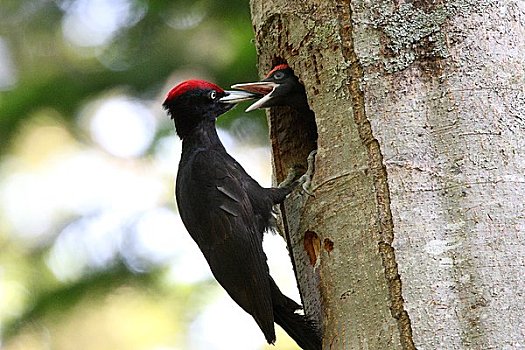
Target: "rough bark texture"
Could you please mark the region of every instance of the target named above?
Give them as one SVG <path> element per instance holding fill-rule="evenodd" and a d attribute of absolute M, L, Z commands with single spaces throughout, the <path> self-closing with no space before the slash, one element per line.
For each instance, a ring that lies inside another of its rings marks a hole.
<path fill-rule="evenodd" d="M 324 327 L 324 349 L 516 349 L 525 347 L 525 299 L 524 295 L 525 251 L 525 4 L 522 0 L 392 1 L 324 1 L 250 0 L 261 75 L 277 63 L 288 62 L 305 84 L 310 105 L 315 112 L 319 135 L 314 184 L 315 199 L 297 195 L 289 200 L 282 210 L 302 298 L 308 314 L 314 315 Z M 270 127 L 276 180 L 282 179 L 291 165 L 303 161 L 314 143 L 304 138 L 298 116 L 285 109 L 270 112 Z"/>

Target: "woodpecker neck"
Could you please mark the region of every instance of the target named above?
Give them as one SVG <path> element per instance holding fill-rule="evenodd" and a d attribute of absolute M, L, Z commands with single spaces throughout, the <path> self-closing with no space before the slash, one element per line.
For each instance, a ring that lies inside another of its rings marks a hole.
<path fill-rule="evenodd" d="M 206 148 L 218 147 L 223 148 L 223 146 L 218 136 L 217 131 L 215 125 L 215 120 L 209 119 L 204 119 L 197 125 L 188 133 L 182 137 L 183 141 L 183 154 L 188 152 L 191 150 Z"/>

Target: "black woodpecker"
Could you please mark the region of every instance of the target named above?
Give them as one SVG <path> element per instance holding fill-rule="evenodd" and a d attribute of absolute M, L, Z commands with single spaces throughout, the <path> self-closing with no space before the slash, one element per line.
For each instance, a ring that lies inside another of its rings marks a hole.
<path fill-rule="evenodd" d="M 314 324 L 304 315 L 297 313 L 301 306 L 281 293 L 278 287 L 270 275 L 266 256 L 262 248 L 263 234 L 270 226 L 272 221 L 272 206 L 283 202 L 297 185 L 305 182 L 311 171 L 296 180 L 275 188 L 264 188 L 248 175 L 239 163 L 227 153 L 217 134 L 215 120 L 239 102 L 253 98 L 254 94 L 241 91 L 226 91 L 211 83 L 199 80 L 190 80 L 177 85 L 168 93 L 163 106 L 174 121 L 176 132 L 183 142 L 176 184 L 176 199 L 180 215 L 186 228 L 206 259 L 215 278 L 237 304 L 252 316 L 262 331 L 268 343 L 273 344 L 276 340 L 274 322 L 280 325 L 304 350 L 321 350 L 321 340 Z M 309 162 L 313 166 L 313 155 Z"/>
<path fill-rule="evenodd" d="M 247 112 L 260 108 L 265 108 L 277 106 L 289 106 L 301 112 L 310 110 L 307 101 L 305 89 L 291 68 L 286 64 L 279 64 L 269 71 L 264 79 L 258 82 L 247 83 L 243 83 L 232 85 L 232 88 L 248 91 L 262 95 L 264 96 L 246 109 Z"/>
<path fill-rule="evenodd" d="M 262 95 L 260 99 L 248 107 L 245 112 L 248 112 L 257 109 L 281 106 L 288 106 L 295 110 L 300 121 L 297 121 L 305 124 L 304 129 L 308 134 L 307 138 L 315 142 L 317 141 L 317 129 L 314 112 L 310 108 L 308 104 L 305 88 L 288 64 L 279 64 L 272 68 L 265 78 L 258 82 L 233 84 L 232 88 L 238 89 Z"/>

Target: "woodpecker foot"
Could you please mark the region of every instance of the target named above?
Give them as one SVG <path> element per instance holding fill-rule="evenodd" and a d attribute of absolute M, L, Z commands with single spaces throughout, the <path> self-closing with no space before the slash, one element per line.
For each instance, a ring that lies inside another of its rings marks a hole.
<path fill-rule="evenodd" d="M 298 180 L 302 187 L 304 193 L 305 193 L 310 196 L 315 197 L 313 193 L 311 191 L 311 183 L 312 177 L 314 173 L 315 167 L 315 157 L 317 153 L 317 150 L 313 150 L 309 155 L 307 159 L 308 165 L 307 171 Z"/>
<path fill-rule="evenodd" d="M 298 175 L 299 173 L 297 167 L 291 167 L 288 172 L 288 174 L 285 180 L 281 182 L 278 186 L 278 188 L 282 188 L 291 186 L 294 182 L 294 180 Z"/>

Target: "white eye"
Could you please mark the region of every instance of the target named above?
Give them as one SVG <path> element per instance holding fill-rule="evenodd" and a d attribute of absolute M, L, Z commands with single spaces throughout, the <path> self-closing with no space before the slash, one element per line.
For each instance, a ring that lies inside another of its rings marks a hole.
<path fill-rule="evenodd" d="M 212 90 L 211 92 L 210 90 L 209 97 L 211 100 L 215 100 L 217 96 L 217 92 L 214 90 Z"/>
<path fill-rule="evenodd" d="M 285 74 L 283 72 L 279 71 L 278 71 L 273 75 L 274 79 L 275 79 L 279 80 L 284 78 L 285 76 Z"/>

